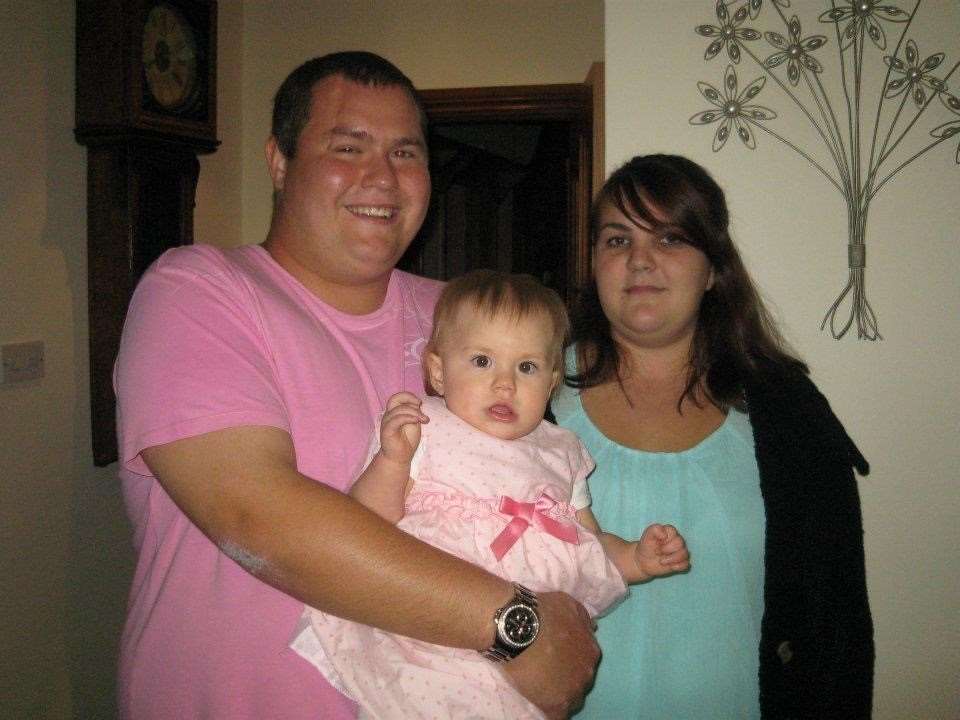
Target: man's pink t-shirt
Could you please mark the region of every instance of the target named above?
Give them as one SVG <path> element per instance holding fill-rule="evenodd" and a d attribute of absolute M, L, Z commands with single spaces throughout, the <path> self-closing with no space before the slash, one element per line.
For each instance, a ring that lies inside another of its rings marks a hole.
<path fill-rule="evenodd" d="M 327 684 L 316 670 L 288 647 L 304 605 L 258 580 L 225 555 L 184 516 L 145 465 L 140 454 L 145 448 L 229 427 L 256 425 L 278 427 L 292 436 L 299 472 L 342 491 L 361 471 L 377 416 L 388 396 L 403 389 L 422 395 L 421 351 L 429 335 L 433 309 L 441 284 L 395 270 L 382 308 L 369 315 L 351 317 L 318 300 L 257 245 L 227 250 L 199 245 L 170 250 L 144 275 L 131 302 L 115 371 L 122 487 L 133 528 L 138 559 L 122 641 L 118 684 L 121 717 L 138 719 L 227 718 L 231 720 L 352 718 L 356 707 Z"/>

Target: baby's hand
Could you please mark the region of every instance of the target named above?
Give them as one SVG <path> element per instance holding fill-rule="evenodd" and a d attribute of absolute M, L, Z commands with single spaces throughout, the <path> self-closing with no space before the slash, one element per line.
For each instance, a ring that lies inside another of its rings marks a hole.
<path fill-rule="evenodd" d="M 380 453 L 387 459 L 394 462 L 409 464 L 418 446 L 420 438 L 420 424 L 430 421 L 420 410 L 421 400 L 409 392 L 400 392 L 390 397 L 380 426 Z"/>
<path fill-rule="evenodd" d="M 660 576 L 685 571 L 690 568 L 689 555 L 684 539 L 672 525 L 653 524 L 646 528 L 635 547 L 635 560 L 641 572 L 649 577 Z"/>

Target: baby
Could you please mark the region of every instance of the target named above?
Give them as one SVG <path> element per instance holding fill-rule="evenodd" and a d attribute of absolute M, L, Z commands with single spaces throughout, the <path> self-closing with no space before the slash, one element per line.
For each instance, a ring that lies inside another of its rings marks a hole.
<path fill-rule="evenodd" d="M 601 531 L 592 513 L 586 479 L 594 464 L 575 434 L 542 420 L 549 400 L 562 377 L 562 353 L 569 321 L 559 296 L 528 276 L 478 270 L 449 283 L 437 303 L 432 334 L 424 354 L 427 385 L 434 395 L 421 401 L 409 392 L 390 397 L 367 466 L 350 492 L 354 498 L 416 537 L 517 583 L 518 597 L 535 607 L 535 591 L 559 590 L 571 594 L 595 617 L 625 595 L 625 586 L 689 568 L 684 539 L 669 525 L 650 525 L 635 543 Z M 292 646 L 321 670 L 331 683 L 359 702 L 364 718 L 542 718 L 542 714 L 510 686 L 497 665 L 523 650 L 502 639 L 486 653 L 432 645 L 336 618 L 308 608 Z M 520 628 L 521 646 L 537 628 Z"/>

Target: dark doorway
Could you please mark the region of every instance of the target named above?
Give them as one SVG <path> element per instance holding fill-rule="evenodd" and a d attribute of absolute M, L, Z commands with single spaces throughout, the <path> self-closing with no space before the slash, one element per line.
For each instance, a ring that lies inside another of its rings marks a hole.
<path fill-rule="evenodd" d="M 433 278 L 448 279 L 474 268 L 492 268 L 534 275 L 570 302 L 577 286 L 585 279 L 587 246 L 586 217 L 591 190 L 592 97 L 589 85 L 555 85 L 424 91 L 423 95 L 431 126 L 429 138 L 433 192 L 428 219 L 399 267 Z"/>

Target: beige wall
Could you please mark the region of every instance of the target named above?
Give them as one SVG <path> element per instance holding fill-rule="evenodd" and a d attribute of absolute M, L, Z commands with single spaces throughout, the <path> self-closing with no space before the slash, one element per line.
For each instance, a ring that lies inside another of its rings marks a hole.
<path fill-rule="evenodd" d="M 959 540 L 960 492 L 957 445 L 960 385 L 955 367 L 960 345 L 960 286 L 956 274 L 960 264 L 957 138 L 920 160 L 889 184 L 873 204 L 868 231 L 867 294 L 878 315 L 884 342 L 871 343 L 848 337 L 839 342 L 818 330 L 822 317 L 846 281 L 845 204 L 819 173 L 770 137 L 758 132 L 757 150 L 750 152 L 734 136 L 718 154 L 710 151 L 714 128 L 689 126 L 686 119 L 709 106 L 695 86 L 700 79 L 719 87 L 727 60 L 724 54 L 707 64 L 702 58 L 709 40 L 692 33 L 696 24 L 715 23 L 714 0 L 607 0 L 606 7 L 607 166 L 611 169 L 633 154 L 662 151 L 686 154 L 712 170 L 729 195 L 734 233 L 750 269 L 781 318 L 786 333 L 812 367 L 814 377 L 871 463 L 872 473 L 859 484 L 864 508 L 869 589 L 874 613 L 878 654 L 875 705 L 876 720 L 955 720 L 960 714 L 957 679 L 960 675 L 960 557 L 955 550 Z M 925 3 L 909 35 L 917 39 L 922 59 L 937 51 L 947 51 L 947 68 L 960 57 L 960 4 L 946 0 Z M 755 101 L 781 113 L 771 125 L 789 137 L 805 130 L 778 89 L 769 82 Z M 804 36 L 833 32 L 815 21 L 820 3 L 793 2 L 790 11 L 800 13 Z M 920 139 L 936 124 L 959 119 L 934 102 Z M 772 30 L 772 3 L 764 2 L 761 18 L 744 26 Z M 741 87 L 761 74 L 747 57 L 740 64 Z M 836 52 L 834 41 L 816 55 L 823 60 Z M 773 50 L 762 40 L 754 44 L 764 56 Z M 890 38 L 898 27 L 884 23 Z M 950 84 L 960 88 L 960 74 Z"/>
<path fill-rule="evenodd" d="M 94 469 L 90 447 L 87 332 L 86 150 L 74 141 L 74 0 L 46 0 L 35 3 L 0 3 L 0 81 L 7 110 L 0 118 L 0 201 L 3 235 L 0 245 L 0 343 L 41 339 L 45 344 L 46 375 L 42 380 L 0 388 L 0 648 L 0 718 L 108 718 L 113 716 L 115 655 L 132 569 L 131 541 L 113 468 Z M 203 160 L 197 215 L 197 234 L 222 244 L 236 243 L 239 233 L 240 3 L 224 3 L 221 12 L 221 72 L 222 152 Z"/>
<path fill-rule="evenodd" d="M 84 163 L 82 149 L 72 140 L 73 88 L 73 2 L 4 4 L 0 13 L 0 81 L 7 109 L 0 120 L 4 140 L 0 154 L 0 204 L 3 220 L 0 256 L 0 341 L 44 340 L 46 348 L 46 378 L 16 387 L 0 387 L 0 643 L 0 715 L 7 717 L 63 717 L 70 710 L 70 594 L 67 578 L 74 551 L 74 494 L 104 476 L 92 469 L 89 450 L 80 441 L 88 430 L 87 395 Z"/>
<path fill-rule="evenodd" d="M 960 346 L 960 289 L 954 273 L 960 262 L 955 145 L 912 167 L 882 194 L 870 217 L 868 289 L 886 339 L 880 344 L 832 340 L 817 330 L 823 312 L 845 280 L 844 220 L 840 201 L 810 168 L 765 136 L 753 154 L 735 145 L 713 155 L 709 130 L 686 125 L 687 117 L 706 107 L 694 84 L 701 79 L 718 84 L 725 60 L 701 61 L 705 43 L 691 28 L 714 17 L 708 0 L 665 3 L 658 0 L 607 0 L 607 160 L 611 167 L 635 152 L 662 150 L 686 153 L 711 168 L 729 192 L 736 234 L 748 262 L 828 397 L 873 464 L 873 474 L 862 482 L 870 585 L 878 639 L 877 720 L 956 718 L 960 647 L 956 625 L 960 563 L 956 557 L 958 504 L 956 454 L 958 379 L 951 366 Z M 15 718 L 109 717 L 115 644 L 131 567 L 128 533 L 112 468 L 93 469 L 89 450 L 84 150 L 73 141 L 73 0 L 45 0 L 34 3 L 0 3 L 0 82 L 8 109 L 0 122 L 5 143 L 0 151 L 0 203 L 5 234 L 0 249 L 0 342 L 40 339 L 46 343 L 46 376 L 42 381 L 0 389 L 0 646 L 0 716 Z M 391 57 L 422 87 L 581 81 L 603 50 L 602 3 L 523 2 L 285 3 L 281 14 L 272 2 L 220 3 L 220 151 L 203 159 L 196 220 L 197 238 L 223 245 L 262 240 L 269 213 L 269 188 L 261 160 L 272 92 L 287 71 L 308 57 L 339 49 L 367 47 Z M 916 30 L 922 55 L 943 49 L 955 60 L 960 13 L 955 3 L 935 0 L 926 5 L 934 17 Z M 805 21 L 805 35 L 821 31 Z"/>
<path fill-rule="evenodd" d="M 223 246 L 239 245 L 243 214 L 240 203 L 243 179 L 242 144 L 244 119 L 242 97 L 244 63 L 242 46 L 244 29 L 243 0 L 219 0 L 218 12 L 218 139 L 222 142 L 215 153 L 200 157 L 201 167 L 197 190 L 194 234 L 197 239 L 206 243 Z"/>
<path fill-rule="evenodd" d="M 74 46 L 74 0 L 43 0 L 29 3 L 0 3 L 0 81 L 7 109 L 0 119 L 0 204 L 4 236 L 0 243 L 0 343 L 40 339 L 46 343 L 46 378 L 19 386 L 0 388 L 0 648 L 0 718 L 112 718 L 115 654 L 132 568 L 130 537 L 113 468 L 93 468 L 89 443 L 86 277 L 85 150 L 73 140 Z M 602 1 L 594 0 L 569 7 L 559 2 L 505 0 L 467 3 L 285 2 L 280 13 L 275 2 L 222 0 L 219 5 L 219 151 L 202 159 L 194 230 L 199 240 L 222 245 L 261 241 L 268 221 L 270 192 L 262 157 L 272 94 L 283 76 L 302 60 L 333 50 L 366 47 L 391 57 L 423 87 L 583 81 L 592 62 L 602 59 Z"/>
<path fill-rule="evenodd" d="M 433 0 L 406 0 L 392 3 L 375 0 L 351 0 L 339 3 L 292 0 L 283 4 L 283 12 L 278 12 L 274 3 L 248 1 L 244 7 L 243 146 L 243 242 L 262 242 L 270 219 L 270 183 L 266 174 L 262 149 L 269 130 L 272 95 L 287 73 L 304 60 L 333 51 L 364 49 L 380 53 L 399 66 L 421 88 L 584 82 L 592 62 L 603 59 L 603 0 L 479 0 L 444 2 Z"/>

